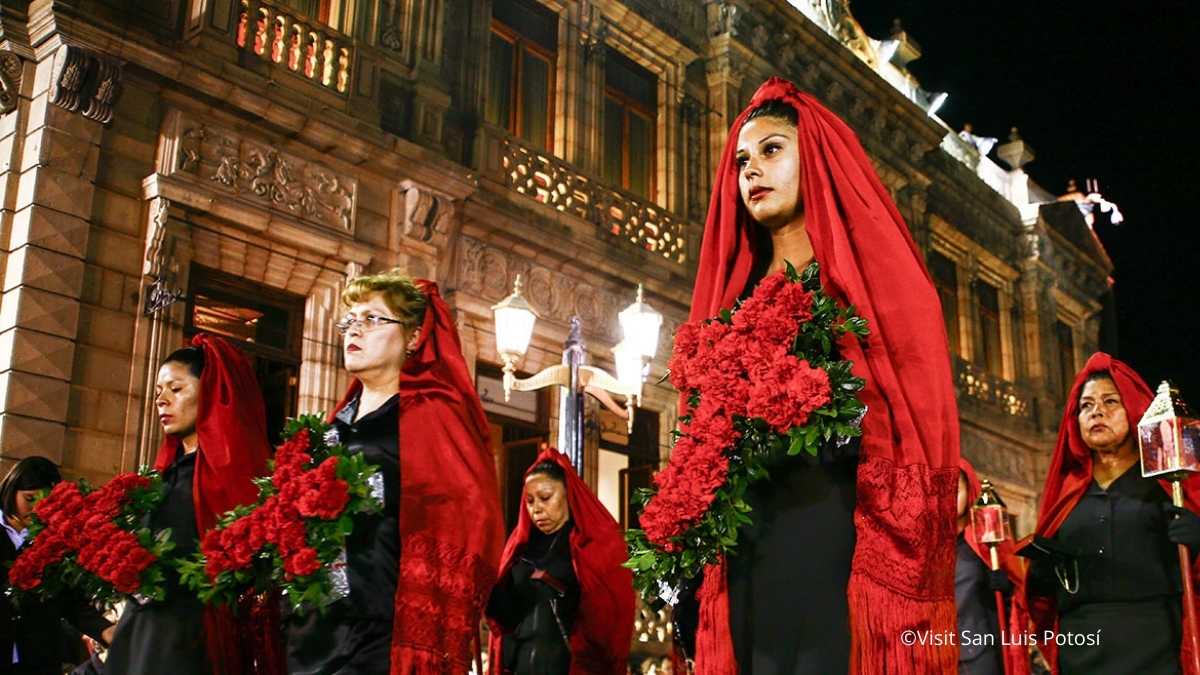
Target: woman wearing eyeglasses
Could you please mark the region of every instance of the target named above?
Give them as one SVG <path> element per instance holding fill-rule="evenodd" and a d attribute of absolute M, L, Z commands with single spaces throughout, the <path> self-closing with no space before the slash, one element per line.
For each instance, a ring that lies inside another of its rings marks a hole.
<path fill-rule="evenodd" d="M 370 674 L 466 671 L 471 660 L 481 609 L 496 575 L 502 534 L 499 502 L 485 416 L 465 362 L 450 313 L 432 282 L 413 280 L 398 270 L 351 279 L 342 298 L 348 311 L 336 327 L 342 335 L 344 364 L 354 381 L 331 419 L 341 442 L 379 468 L 384 507 L 379 514 L 357 515 L 346 543 L 347 594 L 322 611 L 287 618 L 288 672 L 294 675 Z"/>

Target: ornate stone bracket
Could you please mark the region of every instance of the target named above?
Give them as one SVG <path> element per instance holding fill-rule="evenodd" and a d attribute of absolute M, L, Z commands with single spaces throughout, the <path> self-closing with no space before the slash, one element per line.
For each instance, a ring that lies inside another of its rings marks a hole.
<path fill-rule="evenodd" d="M 87 118 L 105 124 L 112 120 L 115 100 L 119 92 L 121 73 L 121 66 L 119 62 L 72 45 L 64 45 L 56 57 L 52 80 L 51 100 L 54 104 L 72 112 L 80 112 Z"/>
<path fill-rule="evenodd" d="M 22 77 L 23 61 L 18 55 L 10 51 L 0 51 L 0 114 L 6 114 L 16 109 L 19 99 L 19 90 Z"/>

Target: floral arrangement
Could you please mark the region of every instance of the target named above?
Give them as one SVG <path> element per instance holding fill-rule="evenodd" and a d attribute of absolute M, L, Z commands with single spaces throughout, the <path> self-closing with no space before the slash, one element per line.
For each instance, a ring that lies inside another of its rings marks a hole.
<path fill-rule="evenodd" d="M 162 600 L 165 596 L 165 570 L 170 563 L 163 558 L 173 547 L 169 529 L 154 533 L 142 524 L 144 516 L 155 509 L 164 496 L 163 484 L 157 473 L 144 469 L 140 472 L 119 474 L 100 489 L 94 489 L 85 480 L 59 482 L 35 503 L 27 542 L 9 570 L 9 579 L 20 601 L 31 597 L 50 598 L 67 589 L 77 590 L 94 602 L 111 605 L 125 596 Z"/>
<path fill-rule="evenodd" d="M 647 598 L 664 595 L 669 599 L 682 583 L 697 576 L 704 566 L 736 550 L 739 527 L 753 522 L 744 496 L 751 483 L 768 478 L 770 468 L 804 452 L 815 457 L 824 443 L 843 444 L 861 434 L 860 423 L 866 409 L 856 395 L 866 383 L 851 373 L 852 363 L 839 358 L 834 345 L 842 336 L 866 337 L 868 324 L 850 308 L 841 307 L 821 289 L 816 262 L 799 274 L 789 263 L 786 270 L 763 278 L 751 296 L 713 319 L 688 322 L 678 328 L 668 376 L 686 401 L 669 463 L 655 475 L 652 487 L 641 491 L 640 528 L 626 534 L 637 589 Z"/>
<path fill-rule="evenodd" d="M 306 415 L 288 421 L 284 430 L 284 442 L 276 451 L 271 476 L 256 480 L 260 494 L 256 504 L 229 511 L 202 540 L 199 553 L 179 565 L 181 580 L 204 601 L 231 604 L 246 590 L 262 591 L 273 586 L 281 588 L 297 612 L 325 605 L 347 594 L 344 565 L 344 542 L 351 529 L 354 514 L 378 512 L 383 506 L 383 477 L 358 453 L 349 453 L 337 437 L 336 431 L 317 415 Z"/>

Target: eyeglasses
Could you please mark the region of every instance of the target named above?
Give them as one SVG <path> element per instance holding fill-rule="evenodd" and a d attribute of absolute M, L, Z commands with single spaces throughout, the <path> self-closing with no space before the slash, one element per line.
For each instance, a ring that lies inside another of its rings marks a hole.
<path fill-rule="evenodd" d="M 386 324 L 399 324 L 404 325 L 403 321 L 387 317 L 380 316 L 372 314 L 369 314 L 361 318 L 356 317 L 353 315 L 346 315 L 342 320 L 335 324 L 335 329 L 342 335 L 346 335 L 355 325 L 360 326 L 363 332 L 368 332 Z"/>

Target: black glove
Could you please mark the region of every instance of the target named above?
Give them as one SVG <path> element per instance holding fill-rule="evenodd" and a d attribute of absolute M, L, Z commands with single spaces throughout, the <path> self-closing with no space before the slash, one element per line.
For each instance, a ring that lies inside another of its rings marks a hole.
<path fill-rule="evenodd" d="M 1013 584 L 1004 570 L 997 570 L 993 571 L 989 570 L 988 584 L 991 591 L 998 591 L 1004 594 L 1008 594 L 1012 592 L 1013 588 Z"/>
<path fill-rule="evenodd" d="M 1200 517 L 1191 511 L 1168 502 L 1163 502 L 1163 510 L 1167 518 L 1167 536 L 1172 543 L 1185 545 L 1194 550 L 1200 547 Z"/>

